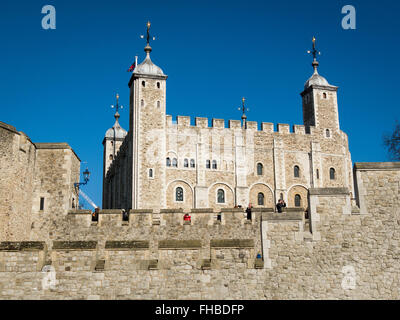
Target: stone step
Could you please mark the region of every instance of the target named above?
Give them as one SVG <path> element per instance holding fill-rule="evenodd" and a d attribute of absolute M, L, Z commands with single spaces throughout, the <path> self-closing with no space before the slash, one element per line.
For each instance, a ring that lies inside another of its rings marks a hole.
<path fill-rule="evenodd" d="M 304 239 L 304 241 L 311 242 L 313 239 L 313 234 L 312 236 L 311 232 L 305 231 L 303 235 Z"/>
<path fill-rule="evenodd" d="M 309 220 L 305 220 L 304 225 L 304 232 L 309 232 L 310 230 L 310 222 Z"/>

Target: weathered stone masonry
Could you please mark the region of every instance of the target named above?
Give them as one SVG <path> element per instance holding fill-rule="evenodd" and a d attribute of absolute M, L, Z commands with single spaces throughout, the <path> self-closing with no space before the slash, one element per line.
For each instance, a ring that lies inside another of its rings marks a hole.
<path fill-rule="evenodd" d="M 69 209 L 79 204 L 78 191 L 74 186 L 74 182 L 79 182 L 80 160 L 68 144 L 64 143 L 33 143 L 23 132 L 19 132 L 13 127 L 0 121 L 0 241 L 41 240 L 47 237 L 51 226 L 56 225 L 59 219 L 63 217 Z M 43 208 L 41 208 L 41 198 L 43 198 Z"/>
<path fill-rule="evenodd" d="M 330 85 L 325 78 L 319 75 L 315 66 L 314 74 L 306 83 L 301 93 L 303 110 L 303 125 L 293 125 L 292 133 L 288 124 L 275 125 L 271 123 L 249 121 L 229 120 L 212 119 L 212 125 L 208 126 L 208 119 L 196 117 L 194 126 L 188 116 L 177 116 L 175 123 L 167 113 L 166 93 L 167 75 L 150 60 L 151 47 L 145 46 L 147 55 L 144 61 L 136 67 L 129 82 L 130 94 L 130 108 L 129 133 L 125 132 L 117 123 L 106 133 L 104 148 L 103 209 L 153 209 L 157 211 L 167 208 L 185 209 L 200 208 L 222 209 L 237 206 L 246 206 L 251 202 L 253 206 L 263 208 L 273 207 L 281 197 L 291 206 L 298 206 L 306 210 L 308 206 L 308 189 L 313 188 L 348 188 L 354 198 L 351 156 L 349 150 L 347 135 L 340 128 L 337 95 L 338 87 Z M 224 193 L 224 199 L 217 200 L 220 192 Z M 300 203 L 296 203 L 295 197 L 300 197 Z M 296 167 L 299 175 L 293 174 Z M 259 173 L 258 166 L 263 168 Z"/>
<path fill-rule="evenodd" d="M 0 299 L 326 299 L 400 299 L 400 253 L 400 163 L 358 163 L 352 168 L 347 135 L 340 129 L 336 87 L 331 85 L 317 73 L 318 62 L 314 59 L 314 74 L 306 83 L 302 94 L 304 126 L 293 126 L 293 133 L 287 124 L 278 124 L 276 132 L 272 123 L 262 123 L 260 131 L 256 122 L 231 120 L 227 129 L 224 120 L 214 118 L 209 128 L 207 118 L 197 118 L 193 127 L 188 117 L 178 116 L 175 124 L 166 113 L 166 74 L 150 60 L 150 44 L 145 49 L 148 57 L 134 69 L 130 83 L 130 127 L 128 133 L 119 126 L 117 112 L 115 125 L 108 130 L 103 141 L 104 157 L 103 210 L 99 211 L 98 221 L 93 221 L 91 211 L 77 210 L 80 201 L 74 183 L 79 181 L 80 160 L 66 143 L 32 143 L 25 134 L 0 121 Z M 277 215 L 272 208 L 281 196 L 289 204 L 285 212 Z M 249 220 L 243 209 L 234 205 L 246 206 L 251 201 L 255 207 Z M 190 222 L 182 220 L 185 212 L 192 216 Z M 129 212 L 129 221 L 123 220 L 123 211 Z"/>
<path fill-rule="evenodd" d="M 129 222 L 123 222 L 121 210 L 101 210 L 98 222 L 91 222 L 90 212 L 71 210 L 49 240 L 41 242 L 0 243 L 0 294 L 2 298 L 51 299 L 227 299 L 399 299 L 400 251 L 400 200 L 399 195 L 400 167 L 398 163 L 383 164 L 355 164 L 355 174 L 358 191 L 361 211 L 351 205 L 349 190 L 337 188 L 310 189 L 311 229 L 305 229 L 304 216 L 296 209 L 279 215 L 265 208 L 256 211 L 250 222 L 242 211 L 235 209 L 212 212 L 211 208 L 193 210 L 191 224 L 184 224 L 181 210 L 164 210 L 157 214 L 149 210 L 132 210 Z M 46 265 L 55 267 L 57 283 L 53 288 L 42 290 L 42 280 L 45 274 L 39 271 Z M 342 271 L 346 265 L 355 269 L 356 287 L 345 291 L 342 286 L 345 275 Z M 259 261 L 256 257 L 261 251 L 264 260 Z M 221 221 L 216 220 L 218 213 L 222 215 Z"/>

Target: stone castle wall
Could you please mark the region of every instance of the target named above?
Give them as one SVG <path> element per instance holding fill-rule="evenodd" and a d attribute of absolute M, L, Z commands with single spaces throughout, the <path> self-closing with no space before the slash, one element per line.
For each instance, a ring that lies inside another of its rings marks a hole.
<path fill-rule="evenodd" d="M 177 209 L 163 210 L 158 214 L 149 210 L 132 210 L 129 222 L 123 222 L 121 210 L 101 210 L 98 222 L 91 222 L 90 212 L 70 211 L 62 224 L 55 228 L 51 236 L 38 242 L 0 243 L 0 296 L 4 299 L 20 298 L 33 299 L 295 299 L 399 299 L 400 248 L 400 165 L 396 163 L 383 164 L 355 164 L 356 187 L 359 208 L 352 205 L 349 189 L 343 188 L 314 188 L 309 191 L 310 219 L 305 221 L 302 211 L 288 209 L 285 214 L 276 214 L 267 209 L 254 210 L 252 220 L 247 220 L 245 214 L 237 209 L 191 209 L 192 223 L 183 223 L 183 212 Z M 49 287 L 43 288 L 42 280 L 47 275 L 38 270 L 51 265 L 55 272 L 55 282 Z M 260 252 L 262 259 L 256 259 Z"/>
<path fill-rule="evenodd" d="M 1 175 L 0 182 L 0 240 L 9 240 L 28 239 L 30 231 L 30 222 L 33 185 L 34 176 L 35 172 L 36 150 L 35 146 L 24 133 L 18 131 L 13 127 L 4 123 L 0 122 L 0 171 Z"/>
<path fill-rule="evenodd" d="M 79 202 L 78 190 L 74 185 L 75 182 L 79 182 L 80 168 L 80 161 L 69 146 L 66 144 L 57 144 L 37 143 L 37 157 L 35 169 L 35 173 L 32 208 L 32 213 L 30 219 L 31 223 L 30 227 L 31 231 L 30 236 L 30 240 L 36 240 L 45 239 L 51 231 L 51 226 L 59 224 L 64 219 L 66 212 L 74 206 L 78 208 Z M 40 198 L 44 198 L 44 208 L 40 211 Z"/>
<path fill-rule="evenodd" d="M 0 184 L 0 241 L 14 241 L 42 239 L 48 237 L 50 225 L 57 224 L 58 219 L 62 218 L 73 205 L 78 206 L 79 202 L 77 191 L 74 187 L 74 182 L 79 182 L 80 160 L 68 144 L 64 143 L 33 143 L 23 132 L 19 132 L 13 127 L 4 123 L 0 122 L 0 171 L 1 175 Z M 40 210 L 41 197 L 43 199 L 44 209 Z"/>

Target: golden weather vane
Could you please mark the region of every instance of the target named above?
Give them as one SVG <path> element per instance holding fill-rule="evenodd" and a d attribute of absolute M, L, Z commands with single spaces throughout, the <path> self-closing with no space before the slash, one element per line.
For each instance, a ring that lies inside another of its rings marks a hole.
<path fill-rule="evenodd" d="M 149 20 L 146 25 L 147 27 L 147 46 L 150 47 L 150 39 L 155 40 L 157 39 L 155 37 L 151 37 L 150 32 L 150 30 L 151 24 Z M 139 36 L 143 39 L 144 37 L 144 35 Z"/>
<path fill-rule="evenodd" d="M 242 118 L 241 116 L 243 123 L 243 128 L 246 128 L 246 121 L 247 117 L 245 113 L 247 111 L 249 111 L 249 108 L 246 108 L 245 104 L 246 100 L 244 96 L 242 99 L 242 106 L 238 108 L 239 112 L 241 109 L 242 113 Z"/>
<path fill-rule="evenodd" d="M 306 52 L 313 55 L 314 61 L 316 61 L 316 59 L 317 55 L 321 55 L 321 52 L 317 51 L 316 46 L 316 39 L 313 35 L 312 43 L 313 41 L 313 47 L 311 51 L 310 50 Z"/>
<path fill-rule="evenodd" d="M 119 102 L 119 95 L 117 92 L 116 97 L 116 103 L 115 107 L 114 105 L 111 105 L 111 108 L 115 108 L 116 110 L 116 115 L 118 112 L 118 110 L 123 108 L 122 104 L 120 107 Z"/>

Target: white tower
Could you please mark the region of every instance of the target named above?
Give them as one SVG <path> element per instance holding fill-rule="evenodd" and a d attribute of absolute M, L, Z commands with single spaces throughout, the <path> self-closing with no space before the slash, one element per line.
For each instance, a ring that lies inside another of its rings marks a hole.
<path fill-rule="evenodd" d="M 153 63 L 150 57 L 152 49 L 150 45 L 150 21 L 147 24 L 147 44 L 144 50 L 146 54 L 145 60 L 135 68 L 129 83 L 130 91 L 130 132 L 132 135 L 132 191 L 131 208 L 135 209 L 140 208 L 151 208 L 156 210 L 165 206 L 164 202 L 165 186 L 166 122 L 166 81 L 167 77 L 160 68 Z"/>

